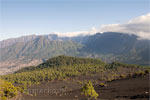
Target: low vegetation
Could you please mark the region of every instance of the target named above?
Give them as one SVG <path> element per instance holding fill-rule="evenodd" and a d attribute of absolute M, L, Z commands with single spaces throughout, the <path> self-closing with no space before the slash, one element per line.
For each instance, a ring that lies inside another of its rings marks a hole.
<path fill-rule="evenodd" d="M 27 89 L 27 85 L 38 84 L 42 82 L 47 82 L 55 80 L 64 80 L 71 78 L 73 79 L 77 77 L 84 76 L 91 76 L 91 77 L 95 75 L 99 77 L 93 84 L 98 84 L 100 80 L 100 82 L 99 86 L 101 87 L 105 87 L 108 85 L 104 82 L 109 82 L 114 80 L 132 77 L 137 77 L 141 76 L 143 77 L 149 73 L 150 68 L 137 65 L 118 63 L 120 62 L 114 62 L 110 64 L 105 63 L 98 59 L 82 58 L 71 57 L 63 56 L 59 56 L 51 59 L 35 67 L 31 67 L 22 69 L 13 74 L 8 75 L 0 76 L 0 80 L 1 84 L 0 93 L 1 99 L 4 100 L 8 98 L 11 98 L 17 95 L 17 91 L 22 92 L 23 92 Z M 78 81 L 79 84 L 85 84 L 82 88 L 82 94 L 89 97 L 90 98 L 96 98 L 99 96 L 98 95 L 94 89 L 94 88 L 91 81 L 87 82 L 83 82 L 79 80 Z M 20 86 L 20 89 L 19 87 L 15 87 L 11 84 L 16 84 Z M 67 89 L 67 86 L 62 87 Z M 6 81 L 1 81 L 3 80 L 5 80 Z"/>
<path fill-rule="evenodd" d="M 1 76 L 1 78 L 8 81 L 12 83 L 27 84 L 37 84 L 41 82 L 55 80 L 60 80 L 71 77 L 82 75 L 84 75 L 88 73 L 89 75 L 97 72 L 101 72 L 103 71 L 106 64 L 100 60 L 87 58 L 79 58 L 73 57 L 57 56 L 59 57 L 55 57 L 42 64 L 38 65 L 40 66 L 34 67 L 32 70 L 31 68 L 27 69 L 23 69 L 14 74 L 9 75 Z"/>
<path fill-rule="evenodd" d="M 99 94 L 95 92 L 97 91 L 95 91 L 91 81 L 88 82 L 83 86 L 81 90 L 82 91 L 82 95 L 83 94 L 89 98 L 93 99 L 91 98 L 93 98 L 97 99 L 98 95 Z"/>
<path fill-rule="evenodd" d="M 108 85 L 102 82 L 98 85 L 101 87 L 106 87 Z"/>
<path fill-rule="evenodd" d="M 18 92 L 17 88 L 10 83 L 11 82 L 7 82 L 5 81 L 0 79 L 0 100 L 6 100 L 12 98 L 16 96 Z"/>
<path fill-rule="evenodd" d="M 91 75 L 98 74 L 98 72 L 101 76 L 100 78 L 103 80 L 111 81 L 119 78 L 123 78 L 127 77 L 126 74 L 121 73 L 126 71 L 124 71 L 124 68 L 128 68 L 128 71 L 133 71 L 130 73 L 135 73 L 134 76 L 143 75 L 144 75 L 147 73 L 149 73 L 149 69 L 146 67 L 142 67 L 137 65 L 133 65 L 125 64 L 117 62 L 113 62 L 112 64 L 107 64 L 98 59 L 82 58 L 71 57 L 63 56 L 59 56 L 51 59 L 50 59 L 44 63 L 43 63 L 36 67 L 26 68 L 20 70 L 14 74 L 6 75 L 0 77 L 1 78 L 4 80 L 6 80 L 12 83 L 23 84 L 31 85 L 34 84 L 38 84 L 41 82 L 55 80 L 62 80 L 64 79 L 82 75 Z M 137 68 L 138 70 L 141 68 L 141 71 L 136 72 Z"/>
<path fill-rule="evenodd" d="M 27 72 L 17 73 L 15 74 L 2 76 L 1 78 L 8 81 L 12 83 L 27 84 L 38 84 L 40 82 L 56 80 L 57 78 L 57 80 L 61 80 L 67 78 L 73 77 L 85 74 L 87 71 L 89 74 L 89 75 L 96 72 L 101 72 L 101 70 L 103 70 L 101 66 L 97 65 L 85 64 L 87 65 L 79 64 L 81 65 L 67 66 L 60 66 L 58 69 L 57 67 L 51 68 L 47 68 L 40 70 L 31 71 Z"/>
<path fill-rule="evenodd" d="M 73 57 L 65 56 L 61 55 L 63 56 L 54 57 L 39 65 L 35 67 L 34 66 L 30 67 L 24 68 L 16 72 L 17 73 L 28 71 L 39 70 L 39 69 L 50 68 L 54 67 L 67 66 L 71 66 L 78 65 L 82 64 L 80 65 L 86 65 L 88 64 L 93 65 L 97 65 L 104 66 L 107 64 L 105 63 L 99 59 L 85 58 L 81 58 Z"/>
<path fill-rule="evenodd" d="M 126 78 L 126 75 L 125 74 L 121 74 L 120 76 L 121 80 L 122 78 Z"/>

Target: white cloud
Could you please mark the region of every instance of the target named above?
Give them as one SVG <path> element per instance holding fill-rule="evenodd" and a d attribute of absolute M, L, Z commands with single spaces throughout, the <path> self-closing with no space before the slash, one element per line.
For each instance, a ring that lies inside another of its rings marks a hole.
<path fill-rule="evenodd" d="M 80 36 L 81 35 L 82 36 L 89 35 L 89 32 L 87 31 L 79 31 L 77 32 L 68 32 L 64 33 L 58 32 L 53 32 L 53 34 L 56 34 L 61 37 L 71 37 Z"/>
<path fill-rule="evenodd" d="M 66 33 L 58 32 L 52 32 L 52 34 L 56 34 L 61 37 L 70 37 L 83 36 L 96 34 L 98 31 L 98 29 L 94 27 L 92 27 L 90 31 L 83 31 L 69 32 L 64 32 Z"/>
<path fill-rule="evenodd" d="M 95 34 L 99 32 L 101 33 L 106 32 L 119 32 L 131 34 L 134 34 L 140 37 L 140 39 L 150 39 L 150 14 L 148 14 L 132 19 L 125 23 L 121 24 L 115 24 L 101 25 L 100 27 L 96 28 L 97 27 L 92 27 L 90 31 L 85 31 L 69 32 L 64 33 L 58 32 L 54 32 L 52 33 L 59 35 L 57 36 L 66 37 L 64 36 L 71 37 L 77 36 L 81 35 L 79 36 L 91 35 Z"/>
<path fill-rule="evenodd" d="M 122 24 L 118 24 L 102 25 L 100 28 L 99 27 L 97 32 L 105 32 L 109 31 L 114 32 L 119 32 L 131 34 L 134 34 L 138 36 L 142 39 L 150 39 L 150 14 L 148 14 L 141 16 L 130 20 L 126 23 Z"/>

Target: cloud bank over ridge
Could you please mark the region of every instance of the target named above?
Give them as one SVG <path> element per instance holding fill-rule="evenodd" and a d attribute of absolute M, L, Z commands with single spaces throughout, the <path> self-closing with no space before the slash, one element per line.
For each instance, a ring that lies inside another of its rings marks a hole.
<path fill-rule="evenodd" d="M 86 31 L 70 32 L 63 33 L 59 32 L 53 32 L 53 33 L 58 35 L 59 36 L 63 37 L 65 36 L 70 37 L 79 36 L 92 35 L 99 32 L 101 33 L 106 32 L 119 32 L 131 34 L 135 34 L 135 35 L 139 36 L 140 39 L 150 39 L 150 13 L 142 16 L 140 16 L 135 18 L 128 21 L 128 22 L 120 24 L 114 24 L 102 25 L 99 27 L 93 27 L 90 31 Z"/>

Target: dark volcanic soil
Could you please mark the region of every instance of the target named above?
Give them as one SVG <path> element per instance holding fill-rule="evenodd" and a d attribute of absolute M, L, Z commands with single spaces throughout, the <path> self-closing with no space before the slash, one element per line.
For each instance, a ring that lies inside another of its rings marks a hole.
<path fill-rule="evenodd" d="M 94 85 L 96 91 L 99 95 L 98 99 L 102 99 L 109 100 L 107 99 L 116 100 L 126 100 L 133 99 L 138 100 L 136 99 L 143 100 L 149 100 L 149 95 L 148 97 L 149 91 L 149 78 L 147 75 L 146 77 L 142 77 L 126 79 L 118 80 L 110 82 L 107 83 L 107 87 L 101 87 L 97 84 L 98 85 Z M 32 94 L 33 94 L 32 96 L 23 94 L 21 100 L 58 100 L 62 99 L 67 100 L 85 100 L 86 98 L 82 95 L 81 94 L 80 88 L 82 87 L 82 84 L 80 84 L 71 80 L 67 80 L 65 81 L 60 81 L 44 83 L 39 85 L 31 86 L 28 91 Z"/>
<path fill-rule="evenodd" d="M 146 94 L 144 93 L 149 92 L 149 77 L 140 77 L 138 78 L 126 79 L 122 80 L 118 80 L 110 82 L 109 82 L 107 87 L 101 88 L 100 89 L 97 85 L 95 88 L 99 94 L 99 98 L 108 99 L 122 99 L 124 98 L 125 100 L 128 99 L 140 99 L 144 98 L 142 99 L 146 98 L 144 99 L 148 98 L 147 99 L 149 98 L 144 95 Z"/>

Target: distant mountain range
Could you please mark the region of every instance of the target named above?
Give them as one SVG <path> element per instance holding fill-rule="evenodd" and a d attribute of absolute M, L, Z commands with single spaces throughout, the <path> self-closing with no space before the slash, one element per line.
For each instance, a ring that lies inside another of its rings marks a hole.
<path fill-rule="evenodd" d="M 117 57 L 117 60 L 123 62 L 129 63 L 138 64 L 148 65 L 149 63 L 149 56 L 150 40 L 139 40 L 137 36 L 133 35 L 124 34 L 122 33 L 107 32 L 102 34 L 97 33 L 96 35 L 90 36 L 86 43 L 84 44 L 86 45 L 83 49 L 84 52 L 99 54 L 107 55 L 110 54 L 115 56 L 113 57 Z M 101 58 L 103 58 L 102 56 Z"/>
<path fill-rule="evenodd" d="M 83 57 L 100 58 L 103 60 L 108 62 L 117 61 L 128 63 L 146 65 L 150 64 L 149 63 L 149 46 L 150 40 L 139 40 L 137 36 L 122 33 L 110 32 L 106 32 L 102 34 L 98 33 L 94 35 L 87 36 L 67 37 L 60 37 L 54 34 L 46 35 L 35 35 L 25 36 L 17 38 L 0 41 L 0 67 L 1 69 L 0 74 L 12 73 L 13 72 L 21 68 L 28 66 L 35 66 L 43 62 L 52 57 L 60 55 L 76 56 Z"/>

